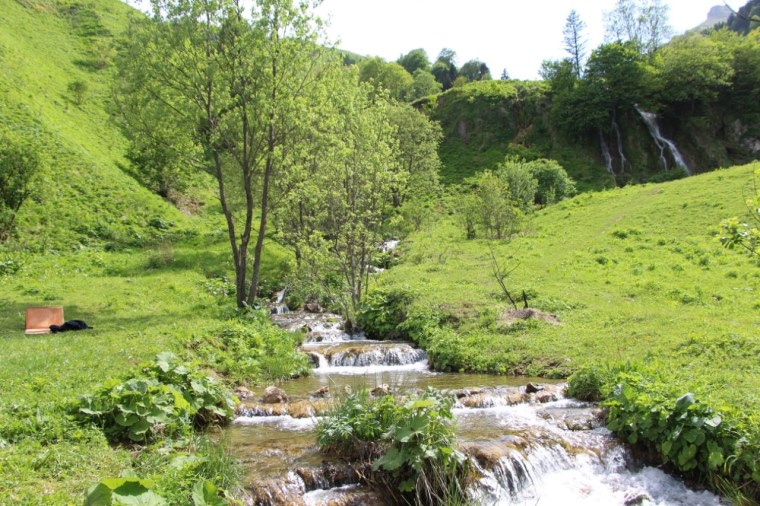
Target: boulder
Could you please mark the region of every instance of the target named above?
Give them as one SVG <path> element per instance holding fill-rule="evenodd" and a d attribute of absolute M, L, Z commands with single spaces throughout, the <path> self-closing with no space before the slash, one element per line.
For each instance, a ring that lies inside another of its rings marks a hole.
<path fill-rule="evenodd" d="M 329 386 L 325 386 L 320 388 L 314 392 L 312 394 L 313 397 L 322 398 L 329 396 Z"/>
<path fill-rule="evenodd" d="M 273 386 L 268 386 L 264 391 L 262 401 L 265 403 L 288 403 L 288 397 L 284 390 Z"/>
<path fill-rule="evenodd" d="M 388 384 L 383 384 L 377 386 L 370 391 L 371 395 L 376 396 L 383 396 L 388 395 L 391 393 L 391 389 Z"/>
<path fill-rule="evenodd" d="M 544 387 L 540 385 L 535 385 L 532 383 L 528 383 L 525 388 L 525 392 L 528 393 L 535 393 L 544 390 Z"/>
<path fill-rule="evenodd" d="M 249 389 L 243 386 L 237 386 L 233 391 L 233 392 L 240 400 L 244 400 L 248 398 L 253 397 L 254 393 Z"/>

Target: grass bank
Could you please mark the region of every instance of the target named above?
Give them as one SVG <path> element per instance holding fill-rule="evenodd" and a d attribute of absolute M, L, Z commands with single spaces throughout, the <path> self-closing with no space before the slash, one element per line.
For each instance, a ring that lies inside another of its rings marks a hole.
<path fill-rule="evenodd" d="M 86 490 L 100 480 L 132 473 L 157 481 L 157 491 L 176 504 L 187 504 L 194 473 L 217 475 L 217 485 L 233 484 L 231 458 L 201 438 L 159 442 L 145 447 L 109 443 L 100 428 L 75 422 L 69 414 L 78 395 L 91 394 L 108 379 L 123 378 L 162 351 L 169 351 L 209 371 L 222 371 L 227 385 L 246 384 L 252 387 L 304 369 L 291 341 L 279 344 L 249 324 L 241 324 L 234 307 L 232 267 L 224 234 L 209 228 L 209 232 L 168 237 L 144 248 L 121 247 L 111 251 L 96 247 L 67 252 L 49 252 L 44 255 L 6 249 L 0 256 L 6 268 L 0 275 L 0 333 L 4 357 L 0 381 L 0 504 L 70 504 L 82 502 Z M 66 319 L 83 319 L 94 329 L 53 335 L 24 336 L 24 308 L 35 305 L 63 305 Z M 288 254 L 275 244 L 269 244 L 263 273 L 270 284 L 277 282 L 286 268 Z M 204 460 L 192 461 L 190 468 L 166 468 L 177 457 L 198 452 Z"/>
<path fill-rule="evenodd" d="M 445 216 L 429 229 L 410 236 L 402 245 L 400 264 L 382 275 L 378 285 L 383 291 L 411 290 L 415 298 L 410 312 L 421 321 L 432 312 L 445 325 L 425 330 L 418 320 L 412 325 L 418 339 L 427 347 L 433 363 L 438 369 L 564 377 L 585 366 L 609 367 L 638 363 L 661 373 L 670 393 L 691 394 L 749 431 L 757 431 L 760 408 L 760 334 L 760 266 L 757 259 L 722 248 L 717 238 L 718 225 L 723 218 L 744 215 L 743 188 L 752 181 L 753 165 L 727 169 L 682 180 L 583 194 L 536 213 L 524 235 L 507 242 L 466 240 L 454 207 L 443 209 Z M 559 326 L 535 319 L 511 322 L 506 312 L 510 307 L 493 276 L 490 246 L 502 268 L 515 267 L 505 284 L 516 294 L 527 293 L 530 306 L 558 316 Z"/>

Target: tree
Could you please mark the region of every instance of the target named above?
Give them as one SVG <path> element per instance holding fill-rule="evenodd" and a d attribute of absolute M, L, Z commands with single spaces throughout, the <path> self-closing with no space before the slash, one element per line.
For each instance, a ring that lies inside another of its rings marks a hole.
<path fill-rule="evenodd" d="M 389 119 L 395 130 L 395 136 L 398 143 L 397 164 L 400 174 L 392 191 L 393 195 L 393 204 L 396 208 L 411 198 L 422 198 L 431 196 L 439 187 L 439 171 L 441 163 L 438 153 L 438 148 L 443 138 L 442 130 L 439 124 L 429 119 L 426 115 L 407 105 L 397 105 L 388 108 Z"/>
<path fill-rule="evenodd" d="M 437 59 L 432 68 L 431 72 L 439 83 L 441 83 L 444 91 L 451 88 L 458 75 L 458 71 L 456 65 L 456 53 L 452 50 L 444 47 L 439 54 Z"/>
<path fill-rule="evenodd" d="M 537 187 L 535 195 L 535 204 L 542 207 L 559 201 L 567 197 L 572 196 L 575 192 L 575 183 L 570 177 L 564 169 L 557 161 L 549 159 L 538 159 L 527 163 L 527 168 L 533 177 L 537 182 Z"/>
<path fill-rule="evenodd" d="M 570 57 L 576 77 L 580 79 L 582 75 L 583 61 L 585 57 L 586 45 L 583 34 L 586 27 L 579 14 L 573 9 L 568 15 L 563 32 L 564 47 Z"/>
<path fill-rule="evenodd" d="M 465 76 L 470 82 L 484 80 L 491 80 L 491 74 L 487 65 L 479 60 L 474 59 L 463 64 L 459 71 L 459 76 Z"/>
<path fill-rule="evenodd" d="M 372 82 L 376 89 L 382 89 L 387 90 L 392 98 L 402 101 L 406 99 L 412 93 L 413 83 L 413 78 L 402 66 L 394 62 L 386 62 L 378 57 L 365 60 L 359 64 L 360 69 L 359 78 L 361 82 Z"/>
<path fill-rule="evenodd" d="M 500 78 L 500 80 L 509 80 L 510 78 L 506 69 L 505 67 L 502 71 Z"/>
<path fill-rule="evenodd" d="M 429 71 L 418 69 L 414 72 L 413 79 L 412 90 L 408 98 L 410 102 L 412 102 L 421 98 L 440 93 L 442 90 L 442 86 Z"/>
<path fill-rule="evenodd" d="M 669 8 L 659 0 L 617 0 L 615 8 L 610 12 L 605 13 L 606 19 L 606 37 L 609 42 L 632 42 L 640 53 L 651 54 L 665 42 L 673 32 L 668 23 L 668 14 Z"/>
<path fill-rule="evenodd" d="M 406 71 L 413 75 L 414 75 L 417 70 L 420 70 L 429 72 L 431 67 L 427 53 L 424 49 L 418 48 L 420 49 L 415 49 L 404 55 L 401 55 L 397 61 L 397 63 L 404 67 Z"/>
<path fill-rule="evenodd" d="M 491 237 L 500 240 L 510 236 L 518 231 L 522 223 L 522 214 L 518 207 L 514 204 L 507 180 L 487 169 L 477 178 L 477 194 L 479 199 L 482 225 L 487 234 Z"/>
<path fill-rule="evenodd" d="M 68 91 L 72 94 L 73 100 L 76 105 L 81 106 L 83 103 L 88 91 L 88 86 L 86 82 L 79 80 L 69 83 L 67 87 Z"/>
<path fill-rule="evenodd" d="M 356 87 L 351 80 L 332 86 L 330 99 L 323 107 L 324 120 L 318 126 L 322 140 L 318 153 L 309 159 L 308 170 L 298 182 L 298 189 L 289 195 L 288 204 L 278 211 L 279 220 L 290 241 L 297 243 L 300 264 L 299 271 L 306 281 L 316 286 L 339 308 L 350 324 L 368 288 L 371 258 L 381 241 L 383 218 L 392 201 L 392 191 L 398 180 L 403 178 L 396 166 L 397 146 L 393 127 L 388 118 L 388 104 L 367 85 Z"/>
<path fill-rule="evenodd" d="M 34 184 L 42 168 L 41 160 L 34 147 L 27 142 L 9 135 L 0 135 L 0 242 L 6 242 L 12 235 L 16 218 L 21 207 L 33 194 L 35 186 Z"/>
<path fill-rule="evenodd" d="M 523 212 L 528 212 L 533 207 L 538 187 L 538 182 L 531 170 L 531 165 L 523 159 L 511 156 L 508 156 L 503 162 L 498 165 L 497 170 L 498 175 L 507 181 L 511 198 Z"/>
<path fill-rule="evenodd" d="M 285 0 L 256 0 L 248 17 L 237 0 L 152 0 L 152 17 L 133 19 L 123 51 L 118 60 L 117 100 L 123 126 L 128 136 L 142 128 L 145 110 L 163 116 L 186 130 L 183 138 L 192 140 L 192 152 L 197 154 L 197 165 L 216 179 L 219 200 L 225 218 L 235 271 L 237 304 L 241 307 L 253 304 L 258 294 L 263 248 L 271 211 L 275 204 L 272 193 L 279 178 L 293 166 L 295 149 L 311 137 L 302 127 L 304 119 L 317 113 L 319 105 L 311 94 L 319 89 L 324 67 L 340 64 L 317 43 L 318 36 L 306 4 Z M 254 237 L 253 223 L 257 218 L 258 226 Z"/>
<path fill-rule="evenodd" d="M 664 98 L 670 102 L 691 103 L 692 109 L 698 104 L 708 105 L 717 98 L 720 92 L 730 87 L 734 73 L 731 50 L 713 38 L 709 38 L 697 33 L 692 33 L 674 39 L 660 50 L 655 61 L 662 84 Z"/>

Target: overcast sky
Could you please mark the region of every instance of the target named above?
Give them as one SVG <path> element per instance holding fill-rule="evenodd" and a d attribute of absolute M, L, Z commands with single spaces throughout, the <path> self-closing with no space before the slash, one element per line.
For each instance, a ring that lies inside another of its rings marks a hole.
<path fill-rule="evenodd" d="M 416 48 L 424 48 L 432 62 L 444 46 L 456 52 L 458 65 L 476 57 L 487 64 L 496 79 L 505 68 L 512 79 L 536 79 L 542 60 L 566 57 L 563 49 L 562 32 L 568 13 L 575 8 L 587 26 L 586 32 L 589 50 L 603 42 L 604 30 L 604 12 L 612 9 L 617 0 L 466 0 L 324 0 L 316 14 L 329 21 L 327 33 L 332 42 L 338 41 L 341 48 L 364 55 L 379 56 L 389 61 L 395 60 L 402 54 Z M 722 4 L 722 0 L 663 0 L 670 8 L 669 19 L 675 33 L 681 33 L 701 23 L 712 6 Z M 742 0 L 729 0 L 728 4 L 736 10 L 746 2 Z M 139 0 L 127 0 L 133 4 Z"/>

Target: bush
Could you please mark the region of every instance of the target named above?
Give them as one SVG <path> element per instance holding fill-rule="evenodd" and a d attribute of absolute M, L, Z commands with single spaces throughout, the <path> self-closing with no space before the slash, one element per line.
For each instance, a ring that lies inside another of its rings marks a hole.
<path fill-rule="evenodd" d="M 700 402 L 693 393 L 687 393 L 678 397 L 667 383 L 635 370 L 624 370 L 611 373 L 607 383 L 602 389 L 606 399 L 603 404 L 607 409 L 607 427 L 628 442 L 643 448 L 676 470 L 714 485 L 729 486 L 739 494 L 757 499 L 760 492 L 760 451 L 757 422 L 753 428 L 751 419 L 742 426 L 738 425 L 736 416 L 729 420 L 710 406 Z"/>
<path fill-rule="evenodd" d="M 240 383 L 286 379 L 308 374 L 311 369 L 311 363 L 307 355 L 298 350 L 298 334 L 285 331 L 272 324 L 265 310 L 246 310 L 237 314 L 235 318 L 208 330 L 203 335 L 190 341 L 187 346 L 208 366 L 225 375 L 233 382 Z"/>
<path fill-rule="evenodd" d="M 110 441 L 121 441 L 148 442 L 165 436 L 186 435 L 193 429 L 227 422 L 232 418 L 236 400 L 226 388 L 214 379 L 179 363 L 175 355 L 165 352 L 157 355 L 155 363 L 144 367 L 137 374 L 123 382 L 116 380 L 109 381 L 93 395 L 81 396 L 75 414 L 82 421 L 95 423 L 101 426 Z"/>
<path fill-rule="evenodd" d="M 381 290 L 376 290 L 368 294 L 364 299 L 359 311 L 357 319 L 358 326 L 365 332 L 368 337 L 375 339 L 391 339 L 408 338 L 408 333 L 400 326 L 406 319 L 408 310 L 415 297 L 409 288 L 404 287 L 387 291 Z"/>
<path fill-rule="evenodd" d="M 27 143 L 9 136 L 0 134 L 0 243 L 10 238 L 14 229 L 14 225 L 17 214 L 24 203 L 33 194 L 35 181 L 42 167 L 42 163 L 35 149 Z"/>
<path fill-rule="evenodd" d="M 322 451 L 347 455 L 356 459 L 373 459 L 372 472 L 368 477 L 370 484 L 383 490 L 398 502 L 421 504 L 436 504 L 462 501 L 470 474 L 470 468 L 463 454 L 456 449 L 452 409 L 454 398 L 429 390 L 420 396 L 402 401 L 391 396 L 385 396 L 376 400 L 369 396 L 366 391 L 348 396 L 331 415 L 320 421 L 317 427 L 317 439 Z"/>
<path fill-rule="evenodd" d="M 604 378 L 602 373 L 596 368 L 587 366 L 575 372 L 568 380 L 567 395 L 585 401 L 590 401 L 595 402 L 601 400 L 602 396 L 602 388 L 604 384 Z"/>

